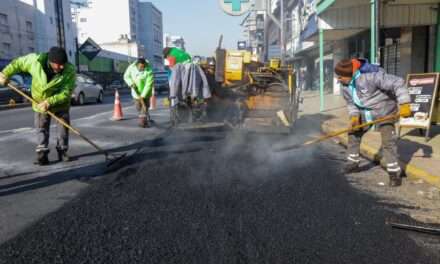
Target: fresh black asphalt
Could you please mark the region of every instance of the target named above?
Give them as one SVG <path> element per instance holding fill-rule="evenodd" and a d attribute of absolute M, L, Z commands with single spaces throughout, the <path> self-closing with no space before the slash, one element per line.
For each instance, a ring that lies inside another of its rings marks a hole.
<path fill-rule="evenodd" d="M 90 188 L 59 210 L 47 216 L 11 240 L 0 246 L 0 263 L 45 263 L 106 263 L 350 263 L 440 263 L 440 257 L 416 244 L 405 232 L 393 230 L 384 223 L 388 220 L 408 221 L 406 217 L 395 213 L 375 198 L 354 189 L 340 171 L 343 149 L 336 145 L 328 144 L 277 154 L 270 151 L 279 136 L 245 135 L 228 131 L 208 132 L 185 132 L 177 130 L 148 144 L 140 152 L 126 160 L 124 169 L 95 181 Z M 292 139 L 299 142 L 304 139 L 300 129 Z"/>

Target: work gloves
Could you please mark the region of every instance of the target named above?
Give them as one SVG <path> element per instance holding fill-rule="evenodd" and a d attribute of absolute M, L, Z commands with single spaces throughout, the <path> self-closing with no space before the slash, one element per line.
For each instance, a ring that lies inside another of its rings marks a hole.
<path fill-rule="evenodd" d="M 42 102 L 37 105 L 37 106 L 41 111 L 46 112 L 49 108 L 50 106 L 47 100 L 46 100 Z"/>
<path fill-rule="evenodd" d="M 0 73 L 0 86 L 7 86 L 7 85 L 9 81 L 7 76 L 1 72 Z"/>
<path fill-rule="evenodd" d="M 405 118 L 410 117 L 412 113 L 411 110 L 410 104 L 408 103 L 404 103 L 406 104 L 401 104 L 399 108 L 400 108 L 400 109 L 399 113 L 400 117 Z"/>

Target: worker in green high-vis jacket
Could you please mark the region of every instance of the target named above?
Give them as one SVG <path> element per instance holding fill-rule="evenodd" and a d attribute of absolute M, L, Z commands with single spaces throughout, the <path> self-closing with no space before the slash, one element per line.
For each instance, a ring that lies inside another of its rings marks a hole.
<path fill-rule="evenodd" d="M 139 126 L 144 128 L 150 126 L 152 121 L 149 115 L 148 110 L 149 106 L 150 98 L 153 94 L 154 84 L 154 78 L 153 71 L 148 61 L 143 58 L 139 58 L 127 68 L 124 74 L 124 80 L 128 86 L 132 89 L 132 96 L 135 102 L 135 105 L 139 113 Z"/>
<path fill-rule="evenodd" d="M 75 81 L 76 75 L 74 66 L 68 62 L 68 58 L 65 50 L 60 47 L 53 47 L 46 53 L 33 53 L 17 58 L 4 68 L 0 75 L 0 85 L 6 86 L 10 77 L 18 73 L 29 73 L 32 77 L 32 84 L 31 89 L 32 97 L 37 103 L 32 106 L 35 113 L 35 125 L 38 135 L 38 144 L 36 148 L 37 158 L 36 164 L 43 165 L 48 165 L 49 161 L 48 157 L 49 149 L 48 147 L 51 117 L 47 113 L 48 109 L 67 123 L 71 122 L 69 113 L 71 102 L 71 98 L 75 85 Z M 59 123 L 58 128 L 57 152 L 59 160 L 66 161 L 71 160 L 67 154 L 69 139 L 68 129 Z"/>
<path fill-rule="evenodd" d="M 192 57 L 185 51 L 179 48 L 175 47 L 167 47 L 163 49 L 164 63 L 166 68 L 167 66 L 170 72 L 168 76 L 170 84 L 170 95 L 172 92 L 177 90 L 177 85 L 173 84 L 172 80 L 171 82 L 171 77 L 176 75 L 183 74 L 182 71 L 177 70 L 175 66 L 175 65 L 180 64 L 190 64 L 192 61 Z M 171 108 L 175 110 L 175 107 L 177 103 L 177 101 L 175 97 L 170 97 L 171 102 L 170 103 Z"/>
<path fill-rule="evenodd" d="M 164 58 L 167 62 L 168 66 L 172 67 L 176 64 L 184 63 L 188 63 L 192 61 L 191 55 L 190 55 L 182 49 L 174 47 L 165 47 L 163 51 Z"/>

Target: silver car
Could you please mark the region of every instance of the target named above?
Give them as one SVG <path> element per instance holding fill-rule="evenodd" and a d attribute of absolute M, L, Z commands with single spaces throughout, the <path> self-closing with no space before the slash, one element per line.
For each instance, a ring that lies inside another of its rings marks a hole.
<path fill-rule="evenodd" d="M 90 78 L 82 74 L 77 74 L 76 79 L 76 86 L 72 95 L 72 102 L 75 104 L 82 105 L 88 102 L 93 102 L 102 103 L 104 94 L 103 87 Z"/>

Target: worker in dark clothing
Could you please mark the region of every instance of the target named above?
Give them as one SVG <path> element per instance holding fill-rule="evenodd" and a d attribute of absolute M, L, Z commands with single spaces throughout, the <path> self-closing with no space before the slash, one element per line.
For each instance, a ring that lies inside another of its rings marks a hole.
<path fill-rule="evenodd" d="M 0 85 L 7 85 L 9 77 L 21 72 L 30 74 L 32 77 L 32 84 L 31 89 L 32 97 L 37 103 L 32 106 L 35 113 L 35 125 L 38 135 L 38 144 L 36 148 L 37 155 L 37 159 L 36 163 L 40 165 L 49 165 L 48 155 L 49 151 L 48 147 L 51 118 L 47 113 L 48 109 L 67 123 L 71 122 L 69 113 L 71 102 L 71 98 L 75 85 L 75 67 L 68 62 L 68 58 L 64 49 L 59 47 L 52 47 L 48 53 L 42 53 L 38 54 L 34 53 L 13 60 L 10 64 L 5 67 L 0 75 Z M 68 129 L 59 123 L 58 128 L 57 152 L 59 160 L 68 161 L 71 160 L 67 154 L 69 139 Z"/>
<path fill-rule="evenodd" d="M 370 122 L 383 117 L 399 113 L 401 117 L 407 117 L 411 114 L 409 93 L 404 81 L 402 78 L 388 74 L 379 66 L 370 64 L 365 60 L 352 59 L 354 60 L 345 59 L 338 62 L 335 68 L 335 72 L 338 76 L 339 81 L 343 86 L 343 96 L 347 103 L 351 127 L 354 127 L 364 122 Z M 402 173 L 401 168 L 398 162 L 397 151 L 397 139 L 394 123 L 396 120 L 379 123 L 374 127 L 381 133 L 382 139 L 382 153 L 386 166 L 386 170 L 389 175 L 389 186 L 400 186 Z M 348 162 L 345 168 L 346 173 L 359 171 L 360 158 L 359 154 L 361 138 L 368 130 L 368 128 L 350 132 L 348 136 Z"/>

